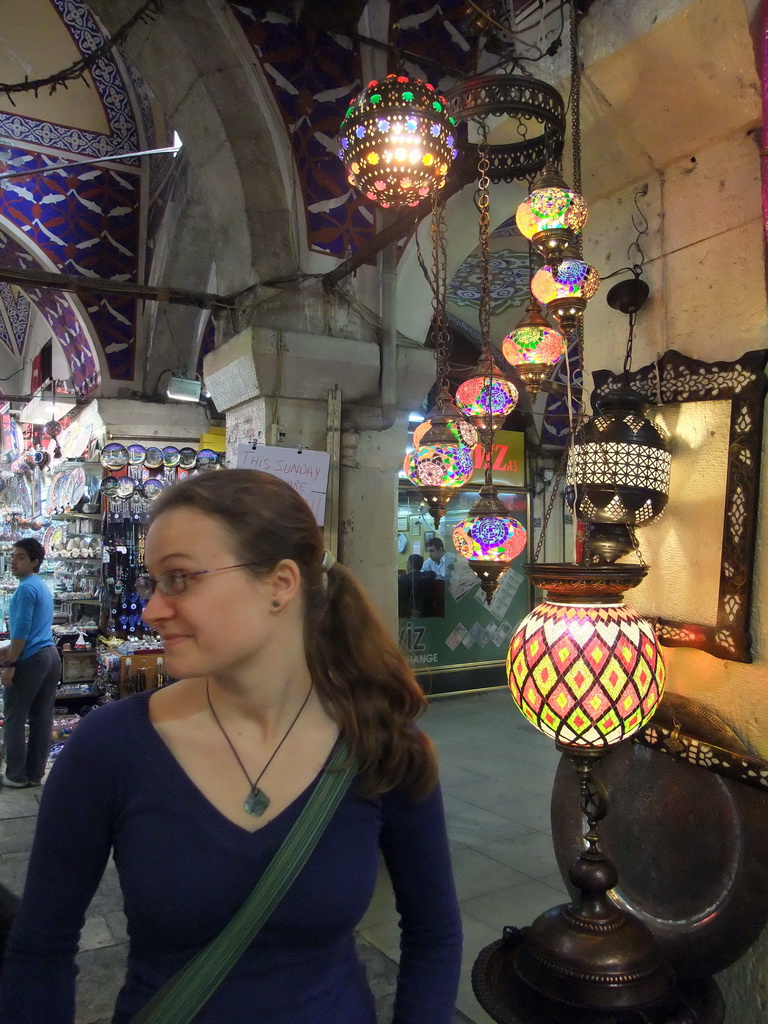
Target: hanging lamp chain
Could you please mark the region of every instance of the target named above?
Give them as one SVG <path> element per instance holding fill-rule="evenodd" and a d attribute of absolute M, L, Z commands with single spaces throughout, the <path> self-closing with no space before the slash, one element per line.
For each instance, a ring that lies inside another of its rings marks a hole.
<path fill-rule="evenodd" d="M 479 180 L 476 203 L 479 215 L 480 276 L 479 319 L 483 354 L 487 365 L 486 391 L 488 404 L 488 423 L 485 432 L 486 451 L 485 482 L 486 486 L 493 484 L 492 474 L 494 426 L 493 417 L 493 363 L 491 347 L 491 275 L 490 252 L 490 180 L 488 172 L 490 167 L 487 123 L 482 119 L 479 124 L 478 162 Z"/>
<path fill-rule="evenodd" d="M 433 290 L 432 300 L 433 310 L 433 330 L 432 334 L 437 366 L 437 387 L 438 391 L 436 402 L 437 408 L 444 412 L 446 397 L 448 390 L 448 376 L 449 372 L 448 355 L 449 333 L 447 323 L 446 304 L 447 282 L 447 253 L 445 240 L 444 207 L 433 192 L 432 200 Z"/>

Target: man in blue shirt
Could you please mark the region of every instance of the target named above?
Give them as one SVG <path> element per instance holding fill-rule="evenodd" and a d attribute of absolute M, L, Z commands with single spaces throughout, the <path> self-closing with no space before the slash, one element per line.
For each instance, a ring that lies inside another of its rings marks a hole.
<path fill-rule="evenodd" d="M 45 553 L 43 546 L 35 538 L 23 538 L 13 544 L 11 559 L 11 572 L 20 582 L 9 604 L 10 644 L 0 650 L 0 663 L 4 666 L 0 677 L 4 690 L 4 732 L 6 755 L 5 785 L 16 788 L 41 785 L 50 751 L 55 697 L 61 670 L 60 657 L 52 639 L 53 603 L 51 592 L 38 575 Z M 25 728 L 29 722 L 29 739 L 25 741 Z"/>

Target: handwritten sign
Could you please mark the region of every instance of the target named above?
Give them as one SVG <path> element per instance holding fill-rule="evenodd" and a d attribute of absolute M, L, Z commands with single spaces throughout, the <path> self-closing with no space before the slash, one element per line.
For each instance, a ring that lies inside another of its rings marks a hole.
<path fill-rule="evenodd" d="M 306 450 L 299 451 L 287 448 L 259 445 L 254 448 L 250 443 L 238 445 L 236 459 L 236 468 L 259 470 L 282 478 L 296 490 L 305 500 L 312 510 L 319 525 L 324 525 L 326 495 L 330 462 L 330 453 Z"/>

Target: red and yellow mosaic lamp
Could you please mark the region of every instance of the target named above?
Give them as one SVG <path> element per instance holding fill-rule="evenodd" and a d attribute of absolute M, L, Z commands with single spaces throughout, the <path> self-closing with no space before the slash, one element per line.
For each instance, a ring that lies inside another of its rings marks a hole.
<path fill-rule="evenodd" d="M 370 200 L 386 208 L 392 206 L 414 206 L 444 186 L 449 168 L 458 153 L 455 140 L 455 121 L 446 113 L 446 101 L 431 84 L 402 75 L 392 74 L 382 80 L 370 82 L 349 107 L 340 127 L 338 154 L 345 166 L 349 182 Z"/>
<path fill-rule="evenodd" d="M 448 502 L 469 479 L 474 471 L 473 450 L 463 443 L 458 433 L 456 421 L 452 421 L 443 411 L 431 416 L 430 428 L 420 438 L 418 446 L 406 455 L 403 466 L 406 477 L 419 489 L 437 528 L 445 512 Z"/>
<path fill-rule="evenodd" d="M 486 440 L 489 433 L 502 427 L 508 415 L 516 408 L 519 398 L 518 391 L 514 384 L 501 375 L 488 354 L 483 354 L 478 362 L 476 374 L 460 384 L 455 393 L 455 404 L 464 416 L 474 424 Z"/>
<path fill-rule="evenodd" d="M 564 329 L 571 329 L 577 326 L 581 320 L 588 301 L 596 294 L 599 286 L 599 276 L 595 268 L 579 259 L 573 254 L 566 252 L 563 259 L 556 265 L 545 265 L 538 270 L 531 280 L 531 290 L 535 298 L 541 302 Z"/>
<path fill-rule="evenodd" d="M 643 565 L 591 566 L 587 565 L 525 565 L 526 575 L 547 591 L 547 600 L 535 607 L 522 621 L 512 636 L 507 661 L 509 684 L 515 703 L 531 724 L 550 737 L 566 752 L 594 755 L 631 736 L 649 721 L 662 697 L 665 679 L 664 661 L 652 625 L 622 600 L 624 591 L 638 585 L 649 570 Z"/>
<path fill-rule="evenodd" d="M 480 586 L 486 596 L 486 600 L 489 605 L 501 578 L 514 560 L 527 548 L 527 532 L 520 522 L 513 518 L 504 504 L 499 498 L 496 486 L 487 481 L 479 493 L 479 498 L 470 509 L 467 517 L 459 522 L 454 529 L 452 537 L 457 553 L 466 559 L 480 581 Z"/>
<path fill-rule="evenodd" d="M 529 393 L 533 395 L 539 393 L 543 381 L 548 378 L 554 366 L 565 352 L 565 339 L 561 332 L 552 327 L 543 315 L 539 303 L 531 296 L 530 302 L 523 317 L 502 342 L 502 352 L 506 360 L 512 365 Z"/>
<path fill-rule="evenodd" d="M 574 246 L 576 235 L 580 233 L 587 221 L 588 211 L 587 205 L 581 194 L 570 189 L 554 166 L 548 164 L 534 183 L 530 193 L 516 210 L 516 223 L 522 235 L 531 242 L 534 249 L 549 262 L 555 262 Z"/>

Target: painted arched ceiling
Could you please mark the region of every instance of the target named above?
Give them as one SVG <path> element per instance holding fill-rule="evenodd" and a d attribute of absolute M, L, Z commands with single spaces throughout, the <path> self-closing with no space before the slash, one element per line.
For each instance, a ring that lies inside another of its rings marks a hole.
<path fill-rule="evenodd" d="M 134 152 L 153 146 L 155 135 L 149 100 L 136 72 L 115 53 L 100 58 L 82 78 L 54 91 L 0 93 L 0 176 L 28 172 L 21 176 L 0 178 L 0 253 L 4 267 L 61 272 L 66 275 L 139 281 L 147 244 L 147 210 L 142 207 L 142 186 L 150 170 L 140 159 L 122 160 L 108 167 L 85 163 L 34 174 L 58 164 Z M 9 333 L 11 343 L 0 349 L 0 376 L 7 377 L 28 357 L 34 323 L 36 344 L 43 340 L 42 320 L 63 354 L 75 389 L 81 396 L 92 392 L 103 378 L 131 381 L 136 371 L 137 302 L 121 296 L 87 293 L 77 296 L 47 288 L 4 286 L 0 291 L 0 342 Z M 26 0 L 5 5 L 0 26 L 1 79 L 9 83 L 42 78 L 66 68 L 98 47 L 106 36 L 82 0 Z M 18 374 L 5 393 L 23 386 Z"/>

